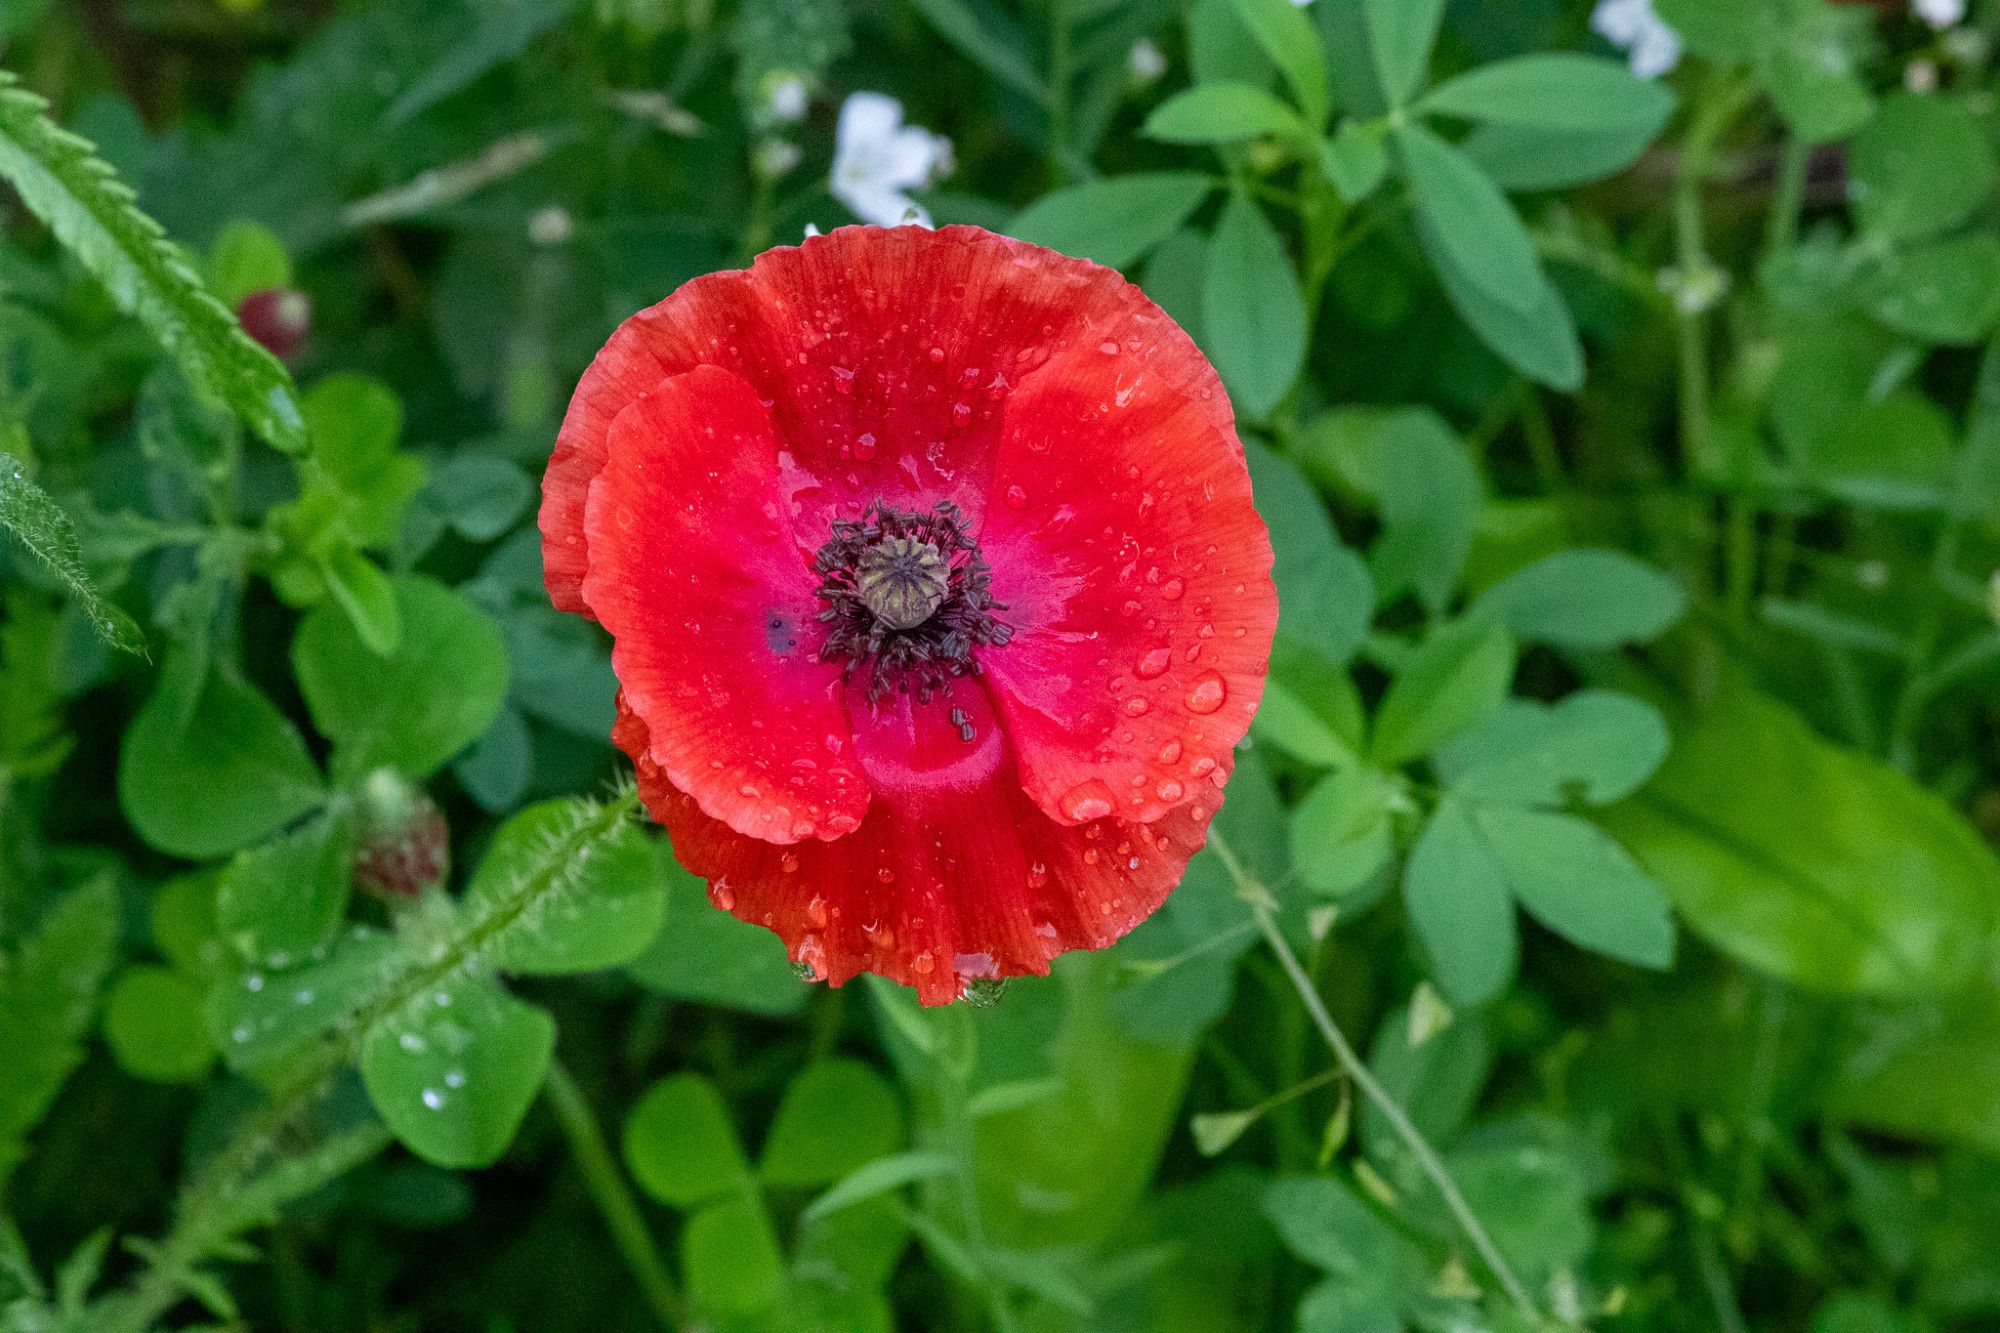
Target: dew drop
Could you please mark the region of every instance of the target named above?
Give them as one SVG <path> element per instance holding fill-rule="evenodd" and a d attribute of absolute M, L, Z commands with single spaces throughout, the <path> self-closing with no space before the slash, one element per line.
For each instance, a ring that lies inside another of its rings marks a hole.
<path fill-rule="evenodd" d="M 884 884 L 892 884 L 896 877 L 893 869 L 887 866 L 878 867 L 876 874 L 878 881 Z"/>
<path fill-rule="evenodd" d="M 1110 793 L 1103 783 L 1093 779 L 1075 787 L 1062 798 L 1059 806 L 1066 818 L 1079 823 L 1100 819 L 1110 815 L 1114 808 Z"/>
<path fill-rule="evenodd" d="M 806 918 L 809 926 L 815 929 L 824 929 L 828 923 L 828 910 L 824 899 L 816 895 L 809 903 L 806 910 Z"/>
<path fill-rule="evenodd" d="M 724 911 L 732 910 L 736 902 L 734 893 L 725 880 L 719 879 L 711 884 L 709 891 L 710 900 L 714 906 Z"/>
<path fill-rule="evenodd" d="M 788 851 L 781 854 L 780 859 L 780 866 L 782 871 L 787 874 L 797 873 L 800 865 L 800 861 L 797 855 Z"/>
<path fill-rule="evenodd" d="M 1142 696 L 1135 695 L 1129 698 L 1124 702 L 1123 711 L 1127 716 L 1136 717 L 1144 715 L 1149 709 L 1150 705 L 1147 699 Z"/>
<path fill-rule="evenodd" d="M 1166 779 L 1160 783 L 1157 789 L 1157 794 L 1160 800 L 1168 802 L 1178 801 L 1184 795 L 1184 786 L 1179 782 L 1172 779 Z"/>
<path fill-rule="evenodd" d="M 1181 757 L 1183 750 L 1183 745 L 1178 739 L 1167 741 L 1160 750 L 1157 757 L 1160 762 L 1170 764 L 1176 762 Z"/>
<path fill-rule="evenodd" d="M 1008 487 L 1004 495 L 1006 505 L 1011 509 L 1018 511 L 1027 507 L 1029 497 L 1026 491 L 1018 485 L 1013 485 Z"/>
<path fill-rule="evenodd" d="M 1142 679 L 1154 679 L 1162 675 L 1168 670 L 1171 663 L 1171 653 L 1169 649 L 1161 647 L 1149 651 L 1141 657 L 1135 666 L 1135 673 Z"/>
<path fill-rule="evenodd" d="M 1219 673 L 1211 670 L 1198 677 L 1188 693 L 1186 703 L 1189 710 L 1199 715 L 1212 714 L 1221 708 L 1227 697 L 1227 687 Z"/>
<path fill-rule="evenodd" d="M 954 426 L 963 427 L 971 420 L 972 410 L 968 404 L 961 402 L 953 404 L 952 413 L 952 419 Z"/>
<path fill-rule="evenodd" d="M 1116 340 L 1105 340 L 1098 345 L 1098 349 L 1103 355 L 1114 356 L 1120 352 L 1120 346 Z"/>
<path fill-rule="evenodd" d="M 935 364 L 944 362 L 945 356 L 945 351 L 940 347 L 934 346 L 929 349 L 927 354 L 930 361 Z"/>
<path fill-rule="evenodd" d="M 1032 889 L 1039 889 L 1046 885 L 1050 874 L 1045 864 L 1041 862 L 1034 862 L 1029 868 L 1027 876 L 1027 886 Z"/>
<path fill-rule="evenodd" d="M 854 441 L 853 450 L 855 458 L 861 461 L 867 461 L 875 457 L 878 449 L 877 441 L 873 433 L 863 433 Z"/>
<path fill-rule="evenodd" d="M 424 1106 L 433 1111 L 441 1110 L 445 1102 L 443 1094 L 434 1088 L 424 1088 L 421 1093 L 421 1099 Z"/>
<path fill-rule="evenodd" d="M 929 975 L 935 967 L 935 959 L 930 951 L 922 951 L 916 955 L 912 962 L 912 968 L 919 975 Z"/>
<path fill-rule="evenodd" d="M 1201 777 L 1208 775 L 1216 769 L 1217 765 L 1216 761 L 1213 757 L 1203 756 L 1195 761 L 1191 766 L 1190 771 L 1192 776 Z"/>
<path fill-rule="evenodd" d="M 1169 601 L 1179 601 L 1185 592 L 1185 585 L 1182 579 L 1175 577 L 1166 580 L 1160 587 L 1161 596 Z"/>

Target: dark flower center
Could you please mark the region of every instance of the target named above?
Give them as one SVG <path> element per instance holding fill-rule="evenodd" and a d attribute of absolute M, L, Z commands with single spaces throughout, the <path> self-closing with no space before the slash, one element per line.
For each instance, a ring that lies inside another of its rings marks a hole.
<path fill-rule="evenodd" d="M 925 703 L 952 678 L 981 671 L 971 652 L 978 645 L 1005 645 L 1013 631 L 993 614 L 1006 608 L 989 593 L 990 571 L 955 504 L 940 500 L 928 511 L 898 509 L 879 501 L 872 502 L 857 520 L 835 520 L 831 538 L 816 554 L 815 570 L 823 580 L 816 593 L 825 605 L 818 618 L 830 628 L 821 659 L 842 662 L 845 675 L 866 667 L 870 702 L 891 691 L 913 692 Z"/>

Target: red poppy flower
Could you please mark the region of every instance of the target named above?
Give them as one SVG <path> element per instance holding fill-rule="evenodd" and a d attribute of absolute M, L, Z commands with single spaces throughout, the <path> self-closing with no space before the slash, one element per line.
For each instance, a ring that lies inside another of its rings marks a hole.
<path fill-rule="evenodd" d="M 701 277 L 621 325 L 578 385 L 546 476 L 540 522 L 551 598 L 608 628 L 621 690 L 614 740 L 635 760 L 643 799 L 718 906 L 777 931 L 802 969 L 838 984 L 865 969 L 916 987 L 925 1004 L 951 1001 L 971 979 L 1044 972 L 1061 951 L 1109 945 L 1157 908 L 1199 848 L 1261 694 L 1277 614 L 1268 531 L 1256 513 L 1231 411 L 1213 370 L 1173 321 L 1113 271 L 975 228 L 850 227 L 760 256 L 750 269 Z"/>

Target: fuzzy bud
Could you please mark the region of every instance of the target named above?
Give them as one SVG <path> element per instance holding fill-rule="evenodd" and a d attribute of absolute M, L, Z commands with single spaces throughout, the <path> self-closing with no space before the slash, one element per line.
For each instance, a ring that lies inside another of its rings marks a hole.
<path fill-rule="evenodd" d="M 414 899 L 444 880 L 449 870 L 449 830 L 438 805 L 424 792 L 390 769 L 378 769 L 367 778 L 361 790 L 353 870 L 356 885 L 386 899 Z"/>
<path fill-rule="evenodd" d="M 236 313 L 246 333 L 281 360 L 288 359 L 296 352 L 310 330 L 311 314 L 310 300 L 303 292 L 290 288 L 276 287 L 252 292 L 239 303 Z"/>

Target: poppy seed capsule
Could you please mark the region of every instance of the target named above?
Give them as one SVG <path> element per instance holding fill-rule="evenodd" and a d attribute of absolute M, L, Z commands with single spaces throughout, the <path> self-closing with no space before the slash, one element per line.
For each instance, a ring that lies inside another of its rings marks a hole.
<path fill-rule="evenodd" d="M 889 537 L 870 545 L 861 555 L 855 583 L 861 601 L 880 622 L 892 630 L 911 630 L 929 619 L 944 602 L 949 590 L 947 566 L 936 545 L 906 537 Z"/>

